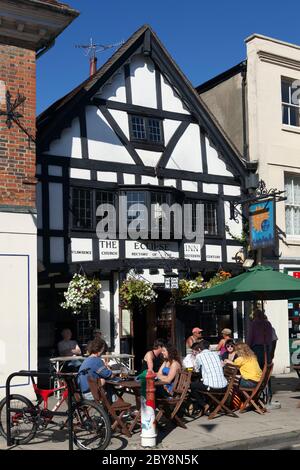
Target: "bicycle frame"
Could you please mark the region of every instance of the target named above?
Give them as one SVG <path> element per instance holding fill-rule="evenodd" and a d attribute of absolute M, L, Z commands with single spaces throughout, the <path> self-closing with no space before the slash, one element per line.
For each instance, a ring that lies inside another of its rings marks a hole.
<path fill-rule="evenodd" d="M 33 388 L 36 395 L 38 402 L 38 406 L 43 400 L 43 410 L 48 410 L 54 412 L 59 409 L 63 402 L 67 401 L 69 393 L 68 388 L 66 383 L 58 387 L 53 388 L 49 389 L 43 389 L 39 388 L 35 382 L 34 377 L 31 377 Z M 48 403 L 49 397 L 54 395 L 58 390 L 62 392 L 61 396 L 58 400 L 53 409 L 49 410 L 48 405 Z"/>

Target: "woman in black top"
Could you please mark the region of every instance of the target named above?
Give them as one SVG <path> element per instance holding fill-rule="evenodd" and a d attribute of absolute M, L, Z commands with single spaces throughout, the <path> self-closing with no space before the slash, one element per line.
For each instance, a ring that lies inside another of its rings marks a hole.
<path fill-rule="evenodd" d="M 233 362 L 238 356 L 237 355 L 235 349 L 235 343 L 232 339 L 228 339 L 225 343 L 225 347 L 226 351 L 221 355 L 221 360 L 223 361 L 226 359 L 228 359 Z"/>
<path fill-rule="evenodd" d="M 165 343 L 162 339 L 158 339 L 154 342 L 153 347 L 153 349 L 145 354 L 144 358 L 142 362 L 141 372 L 145 370 L 150 370 L 154 372 L 158 372 L 163 361 L 162 352 L 162 347 L 164 347 Z"/>

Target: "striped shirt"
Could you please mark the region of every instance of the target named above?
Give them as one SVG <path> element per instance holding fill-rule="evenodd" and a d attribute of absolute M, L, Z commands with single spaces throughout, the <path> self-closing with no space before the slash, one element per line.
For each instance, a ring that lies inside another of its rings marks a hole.
<path fill-rule="evenodd" d="M 219 355 L 215 352 L 206 349 L 197 355 L 196 360 L 196 367 L 200 370 L 202 374 L 202 378 L 204 385 L 213 388 L 223 388 L 227 386 L 227 381 L 224 375 L 222 366 Z"/>

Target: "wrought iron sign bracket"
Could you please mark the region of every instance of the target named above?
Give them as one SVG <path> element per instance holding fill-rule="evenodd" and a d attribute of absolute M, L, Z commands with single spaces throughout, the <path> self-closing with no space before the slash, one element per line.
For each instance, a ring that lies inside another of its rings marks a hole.
<path fill-rule="evenodd" d="M 12 98 L 11 94 L 9 90 L 6 91 L 6 110 L 0 110 L 0 116 L 6 116 L 6 125 L 10 130 L 14 122 L 19 128 L 28 138 L 28 143 L 30 148 L 30 141 L 35 143 L 35 139 L 27 129 L 23 125 L 20 121 L 24 116 L 17 109 L 24 104 L 26 100 L 26 97 L 18 92 L 16 98 L 12 103 Z"/>

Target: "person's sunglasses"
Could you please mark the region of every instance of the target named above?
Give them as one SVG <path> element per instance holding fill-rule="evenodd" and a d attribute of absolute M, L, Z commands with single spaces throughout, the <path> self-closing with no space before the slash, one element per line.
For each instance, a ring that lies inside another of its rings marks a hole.
<path fill-rule="evenodd" d="M 234 346 L 232 345 L 228 345 L 226 346 L 227 350 L 229 348 L 234 348 Z"/>

